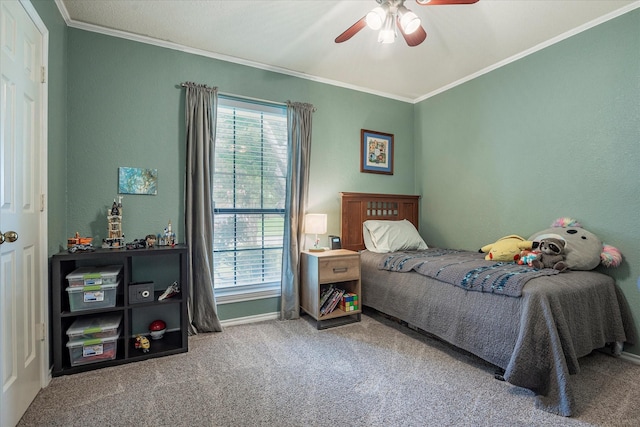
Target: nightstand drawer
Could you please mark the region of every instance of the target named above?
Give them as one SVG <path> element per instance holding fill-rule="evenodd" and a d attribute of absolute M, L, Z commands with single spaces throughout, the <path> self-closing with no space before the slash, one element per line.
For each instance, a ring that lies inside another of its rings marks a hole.
<path fill-rule="evenodd" d="M 356 280 L 360 278 L 360 267 L 359 256 L 348 256 L 350 257 L 340 256 L 342 257 L 322 259 L 319 260 L 319 283 L 326 283 L 337 282 L 347 280 Z"/>

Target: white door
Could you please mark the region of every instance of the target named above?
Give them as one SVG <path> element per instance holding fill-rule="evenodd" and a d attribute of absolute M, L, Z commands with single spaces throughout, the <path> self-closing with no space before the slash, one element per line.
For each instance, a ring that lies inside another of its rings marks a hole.
<path fill-rule="evenodd" d="M 24 6 L 16 0 L 1 0 L 0 5 L 0 76 L 1 80 L 0 127 L 0 233 L 0 336 L 0 426 L 15 426 L 42 386 L 46 354 L 43 329 L 43 305 L 46 300 L 46 266 L 43 262 L 43 247 L 46 243 L 46 237 L 43 233 L 44 215 L 42 180 L 41 174 L 46 172 L 46 157 L 42 159 L 44 98 L 42 81 L 43 35 L 24 8 L 33 6 L 29 3 Z"/>

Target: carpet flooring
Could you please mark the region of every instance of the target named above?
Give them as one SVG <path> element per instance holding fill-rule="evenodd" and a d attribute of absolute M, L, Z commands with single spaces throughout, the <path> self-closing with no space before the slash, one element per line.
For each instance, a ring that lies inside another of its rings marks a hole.
<path fill-rule="evenodd" d="M 224 332 L 190 337 L 188 353 L 55 378 L 38 395 L 20 422 L 19 426 L 322 426 L 337 425 L 352 426 L 640 426 L 640 366 L 598 352 L 581 359 L 581 372 L 569 378 L 576 402 L 576 416 L 566 418 L 535 409 L 533 392 L 493 379 L 494 367 L 478 358 L 384 318 L 376 313 L 366 313 L 360 322 L 319 331 L 305 317 L 291 321 L 272 321 L 227 327 Z"/>

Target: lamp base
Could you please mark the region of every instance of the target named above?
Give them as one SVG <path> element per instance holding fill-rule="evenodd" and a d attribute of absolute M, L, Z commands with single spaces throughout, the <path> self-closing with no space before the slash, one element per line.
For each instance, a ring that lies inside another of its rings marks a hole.
<path fill-rule="evenodd" d="M 308 251 L 311 252 L 323 252 L 327 249 L 323 248 L 309 248 Z"/>

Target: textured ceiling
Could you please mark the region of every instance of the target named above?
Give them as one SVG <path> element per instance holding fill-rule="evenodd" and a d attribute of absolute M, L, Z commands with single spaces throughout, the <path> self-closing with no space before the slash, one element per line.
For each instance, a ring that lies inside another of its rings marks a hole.
<path fill-rule="evenodd" d="M 401 36 L 391 45 L 378 44 L 375 31 L 365 28 L 344 44 L 333 43 L 335 38 L 378 4 L 373 0 L 217 0 L 199 1 L 177 0 L 56 0 L 69 26 L 148 42 L 226 60 L 290 74 L 412 102 L 420 100 L 640 6 L 640 1 L 594 0 L 482 0 L 472 5 L 420 6 L 412 0 L 407 0 L 405 5 L 419 16 L 428 35 L 426 41 L 417 47 L 408 47 Z"/>

